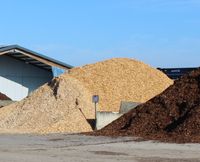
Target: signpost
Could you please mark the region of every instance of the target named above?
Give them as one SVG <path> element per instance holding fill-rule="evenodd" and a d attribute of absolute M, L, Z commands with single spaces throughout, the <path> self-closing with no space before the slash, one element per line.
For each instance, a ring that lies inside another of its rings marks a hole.
<path fill-rule="evenodd" d="M 93 95 L 92 100 L 92 101 L 95 105 L 95 129 L 96 127 L 97 115 L 96 116 L 97 112 L 97 104 L 99 101 L 99 96 L 97 95 Z"/>

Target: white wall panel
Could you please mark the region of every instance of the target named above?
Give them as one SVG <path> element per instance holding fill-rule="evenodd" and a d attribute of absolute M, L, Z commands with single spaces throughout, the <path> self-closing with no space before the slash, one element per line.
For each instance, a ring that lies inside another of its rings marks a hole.
<path fill-rule="evenodd" d="M 8 56 L 4 55 L 0 57 L 0 92 L 4 93 L 5 94 L 13 100 L 18 101 L 22 99 L 28 95 L 29 93 L 38 88 L 38 87 L 51 80 L 53 76 L 52 77 L 52 72 L 45 70 L 29 64 L 23 63 L 25 62 L 20 61 Z"/>
<path fill-rule="evenodd" d="M 12 78 L 12 77 L 9 79 L 2 77 L 0 77 L 0 92 L 1 92 L 5 94 L 13 100 L 17 101 L 22 99 L 22 98 L 26 97 L 29 91 L 28 87 L 23 86 L 23 85 L 18 83 L 14 81 L 13 82 L 13 80 L 14 80 L 19 79 L 20 81 L 20 78 L 14 77 L 12 81 Z"/>

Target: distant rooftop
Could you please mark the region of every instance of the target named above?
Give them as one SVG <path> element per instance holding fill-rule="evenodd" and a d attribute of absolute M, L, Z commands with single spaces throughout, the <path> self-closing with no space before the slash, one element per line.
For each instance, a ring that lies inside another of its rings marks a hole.
<path fill-rule="evenodd" d="M 34 51 L 27 49 L 18 45 L 14 45 L 4 46 L 0 45 L 0 55 L 4 55 L 5 54 L 12 57 L 16 58 L 16 59 L 24 61 L 29 64 L 32 64 L 41 68 L 41 67 L 47 70 L 51 70 L 52 65 L 53 66 L 65 69 L 70 69 L 74 67 L 70 65 L 54 59 L 38 53 Z"/>
<path fill-rule="evenodd" d="M 194 70 L 198 69 L 198 67 L 190 67 L 186 68 L 156 68 L 159 70 L 163 72 L 170 78 L 175 80 L 188 73 Z"/>

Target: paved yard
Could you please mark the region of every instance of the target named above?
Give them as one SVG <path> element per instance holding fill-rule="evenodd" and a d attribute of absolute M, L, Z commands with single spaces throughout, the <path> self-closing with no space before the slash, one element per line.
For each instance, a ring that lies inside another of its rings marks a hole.
<path fill-rule="evenodd" d="M 170 162 L 174 161 L 179 162 L 200 162 L 200 144 L 167 144 L 154 142 L 150 141 L 140 142 L 133 141 L 133 138 L 118 138 L 96 137 L 77 135 L 54 134 L 54 135 L 41 136 L 31 135 L 0 135 L 0 162 L 68 162 L 74 162 L 78 161 L 85 162 L 112 162 L 116 161 L 125 162 L 158 162 L 162 161 L 166 162 Z"/>

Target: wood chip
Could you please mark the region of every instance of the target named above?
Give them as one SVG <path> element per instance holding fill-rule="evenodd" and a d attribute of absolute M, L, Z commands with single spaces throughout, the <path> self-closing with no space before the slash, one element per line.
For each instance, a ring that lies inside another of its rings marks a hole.
<path fill-rule="evenodd" d="M 0 132 L 15 133 L 49 133 L 66 132 L 70 133 L 91 131 L 92 129 L 90 125 L 87 121 L 87 119 L 94 119 L 94 106 L 92 102 L 92 95 L 100 95 L 100 102 L 97 108 L 102 111 L 119 111 L 120 103 L 122 101 L 144 102 L 160 93 L 173 83 L 165 74 L 141 62 L 130 59 L 120 59 L 113 59 L 98 63 L 72 69 L 69 74 L 65 74 L 53 79 L 50 83 L 44 85 L 35 91 L 28 97 L 21 101 L 0 109 Z"/>
<path fill-rule="evenodd" d="M 83 132 L 92 130 L 90 126 L 85 118 L 90 119 L 94 119 L 94 109 L 92 103 L 88 99 L 91 95 L 87 89 L 77 80 L 71 77 L 67 76 L 61 76 L 61 77 L 53 79 L 52 82 L 41 87 L 25 99 L 21 101 L 0 109 L 0 129 L 7 132 L 30 133 L 45 133 L 68 132 Z"/>
<path fill-rule="evenodd" d="M 147 101 L 153 97 L 157 95 L 163 91 L 174 82 L 164 74 L 158 70 L 147 65 L 141 62 L 132 59 L 124 58 L 116 58 L 97 63 L 71 69 L 69 75 L 74 77 L 80 81 L 90 90 L 93 95 L 100 95 L 100 100 L 98 108 L 99 111 L 117 111 L 118 113 L 121 101 L 125 101 L 140 102 L 142 103 Z"/>

